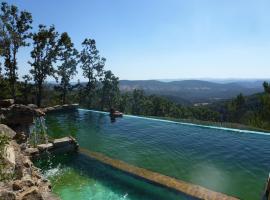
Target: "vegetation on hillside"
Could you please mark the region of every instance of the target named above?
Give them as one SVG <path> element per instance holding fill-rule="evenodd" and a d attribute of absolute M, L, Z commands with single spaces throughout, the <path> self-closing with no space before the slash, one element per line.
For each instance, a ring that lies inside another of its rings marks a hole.
<path fill-rule="evenodd" d="M 129 90 L 125 92 L 120 92 L 119 87 L 119 78 L 114 75 L 112 71 L 106 69 L 106 59 L 101 56 L 95 40 L 87 38 L 82 42 L 81 51 L 76 50 L 68 33 L 58 33 L 54 26 L 39 25 L 36 32 L 31 32 L 32 28 L 32 14 L 26 11 L 21 11 L 15 6 L 1 3 L 0 22 L 0 98 L 14 98 L 17 103 L 34 103 L 41 106 L 79 102 L 82 107 L 101 110 L 108 110 L 113 107 L 125 113 L 137 115 L 155 116 L 181 119 L 220 122 L 227 122 L 244 124 L 255 127 L 270 130 L 270 87 L 268 82 L 263 83 L 264 93 L 251 96 L 244 96 L 240 94 L 235 98 L 231 100 L 219 103 L 215 103 L 209 106 L 189 106 L 173 102 L 164 97 L 150 94 L 138 89 Z M 29 55 L 30 73 L 24 76 L 18 82 L 18 76 L 17 53 L 20 48 L 30 44 L 31 54 Z M 75 84 L 71 82 L 77 72 L 80 67 L 88 83 L 83 84 L 79 81 Z M 49 84 L 45 82 L 48 77 L 54 77 L 58 84 Z"/>

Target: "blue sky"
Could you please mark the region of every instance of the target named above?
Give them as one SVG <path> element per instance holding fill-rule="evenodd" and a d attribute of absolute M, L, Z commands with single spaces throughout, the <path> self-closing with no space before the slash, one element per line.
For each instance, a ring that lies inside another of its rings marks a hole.
<path fill-rule="evenodd" d="M 15 4 L 20 8 L 30 11 L 33 15 L 35 29 L 39 23 L 47 25 L 54 24 L 59 32 L 68 32 L 76 46 L 80 51 L 80 45 L 84 38 L 92 38 L 96 40 L 98 48 L 102 56 L 107 57 L 106 68 L 111 70 L 122 79 L 167 79 L 190 78 L 194 79 L 203 78 L 270 78 L 270 0 L 264 0 L 75 0 L 23 0 L 6 1 Z M 30 66 L 26 63 L 30 59 L 29 48 L 20 49 L 19 60 L 20 76 L 28 73 Z M 82 79 L 81 70 L 75 79 Z"/>

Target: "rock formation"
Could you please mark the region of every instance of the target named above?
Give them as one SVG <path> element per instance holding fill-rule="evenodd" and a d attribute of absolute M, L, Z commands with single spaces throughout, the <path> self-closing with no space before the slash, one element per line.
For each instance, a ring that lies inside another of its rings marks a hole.
<path fill-rule="evenodd" d="M 27 141 L 30 131 L 30 127 L 33 125 L 34 119 L 45 115 L 45 112 L 63 111 L 77 108 L 79 104 L 63 105 L 40 109 L 34 104 L 25 105 L 19 104 L 14 104 L 14 100 L 10 99 L 0 100 L 0 139 L 4 138 L 6 142 L 0 141 L 0 149 L 2 149 L 0 156 L 0 175 L 5 174 L 5 179 L 0 176 L 0 200 L 55 200 L 59 198 L 51 193 L 51 186 L 49 181 L 42 176 L 39 169 L 34 166 L 30 158 L 32 158 L 48 153 L 46 152 L 57 153 L 76 151 L 78 147 L 78 145 L 75 139 L 71 137 L 60 138 L 44 144 L 39 144 L 35 147 L 32 147 Z"/>
<path fill-rule="evenodd" d="M 26 152 L 22 150 L 21 146 L 14 140 L 11 139 L 15 137 L 14 131 L 5 125 L 0 124 L 0 134 L 5 135 L 9 138 L 9 142 L 5 149 L 2 159 L 4 159 L 7 164 L 5 167 L 6 173 L 11 174 L 11 177 L 4 182 L 0 182 L 0 200 L 42 200 L 49 199 L 54 200 L 59 199 L 51 193 L 51 187 L 50 182 L 43 177 L 38 168 L 35 167 Z"/>

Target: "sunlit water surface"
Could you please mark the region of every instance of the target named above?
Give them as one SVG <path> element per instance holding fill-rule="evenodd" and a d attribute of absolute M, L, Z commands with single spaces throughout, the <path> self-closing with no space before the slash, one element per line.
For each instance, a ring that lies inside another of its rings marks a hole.
<path fill-rule="evenodd" d="M 192 183 L 201 185 L 207 188 L 243 199 L 250 200 L 260 199 L 270 167 L 270 136 L 266 134 L 259 134 L 209 128 L 193 126 L 128 116 L 124 116 L 111 123 L 108 114 L 100 113 L 80 109 L 76 111 L 50 114 L 45 118 L 51 137 L 62 137 L 70 134 L 76 137 L 81 147 L 94 151 L 100 152 L 110 157 L 124 161 L 133 165 L 151 170 Z M 42 163 L 43 168 L 53 183 L 53 190 L 65 200 L 72 199 L 135 199 L 187 199 L 187 197 L 150 184 L 103 165 L 81 154 L 73 155 L 61 160 L 59 167 L 52 164 L 51 168 Z"/>

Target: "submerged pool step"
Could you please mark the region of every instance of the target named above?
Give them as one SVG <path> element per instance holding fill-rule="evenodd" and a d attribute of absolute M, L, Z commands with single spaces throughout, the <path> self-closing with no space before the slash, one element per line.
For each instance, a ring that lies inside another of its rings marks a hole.
<path fill-rule="evenodd" d="M 179 192 L 198 199 L 211 200 L 240 200 L 237 198 L 233 197 L 207 189 L 201 186 L 196 185 L 189 183 L 161 174 L 145 169 L 128 164 L 122 161 L 110 158 L 100 153 L 90 151 L 86 149 L 80 148 L 80 152 L 100 162 L 108 165 L 127 173 L 134 175 L 138 177 L 146 180 L 153 183 Z"/>

